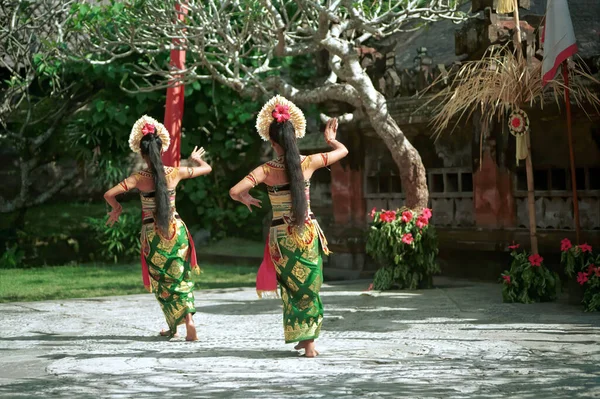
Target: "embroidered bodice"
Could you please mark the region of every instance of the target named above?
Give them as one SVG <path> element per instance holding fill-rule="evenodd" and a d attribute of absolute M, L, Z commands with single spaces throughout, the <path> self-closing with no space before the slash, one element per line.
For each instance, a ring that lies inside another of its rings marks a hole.
<path fill-rule="evenodd" d="M 291 216 L 292 198 L 289 184 L 284 185 L 268 186 L 267 185 L 269 198 L 271 203 L 273 214 L 273 219 L 280 219 L 286 216 Z M 305 193 L 307 200 L 307 213 L 309 216 L 312 212 L 310 209 L 310 181 L 305 179 Z"/>
<path fill-rule="evenodd" d="M 155 202 L 156 191 L 151 191 L 145 192 L 140 190 L 140 196 L 142 208 L 142 218 L 144 219 L 153 218 L 156 207 L 156 200 Z M 137 181 L 145 179 L 153 180 L 154 177 L 151 171 L 143 170 L 136 173 L 135 177 Z M 169 167 L 165 167 L 165 173 L 167 182 L 173 179 L 178 173 L 178 168 Z M 175 188 L 168 191 L 171 209 L 174 215 L 176 213 L 176 208 L 175 206 L 176 192 Z"/>
<path fill-rule="evenodd" d="M 291 216 L 292 200 L 289 182 L 281 185 L 267 186 L 270 201 L 272 206 L 273 216 L 273 220 Z M 270 175 L 274 173 L 285 173 L 285 166 L 283 158 L 282 156 L 264 164 L 263 169 L 266 175 Z M 310 180 L 305 180 L 305 193 L 307 200 L 307 206 L 308 216 L 312 213 L 310 209 Z M 302 158 L 301 165 L 303 172 L 310 164 L 311 160 L 310 156 Z"/>

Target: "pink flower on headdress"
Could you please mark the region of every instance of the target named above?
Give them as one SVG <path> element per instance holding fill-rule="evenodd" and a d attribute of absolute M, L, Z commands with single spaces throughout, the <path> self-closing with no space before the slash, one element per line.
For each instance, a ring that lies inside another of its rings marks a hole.
<path fill-rule="evenodd" d="M 155 131 L 155 126 L 152 124 L 146 123 L 142 129 L 142 133 L 144 137 L 145 135 L 149 134 L 153 134 Z"/>
<path fill-rule="evenodd" d="M 289 107 L 286 105 L 277 104 L 275 108 L 272 113 L 273 118 L 277 120 L 278 123 L 283 123 L 290 119 Z"/>

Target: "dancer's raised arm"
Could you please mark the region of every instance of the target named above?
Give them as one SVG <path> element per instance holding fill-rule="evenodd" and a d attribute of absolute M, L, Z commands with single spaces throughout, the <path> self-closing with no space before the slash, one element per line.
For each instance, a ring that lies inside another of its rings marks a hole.
<path fill-rule="evenodd" d="M 197 145 L 193 151 L 189 158 L 193 162 L 199 166 L 193 166 L 183 167 L 179 168 L 179 180 L 194 178 L 211 173 L 212 169 L 210 165 L 201 158 L 207 153 L 202 147 L 198 149 Z"/>
<path fill-rule="evenodd" d="M 331 146 L 333 150 L 331 151 L 313 155 L 311 157 L 310 169 L 315 170 L 325 167 L 337 162 L 348 155 L 348 150 L 345 145 L 336 140 L 338 123 L 337 118 L 330 118 L 325 127 L 324 136 L 327 144 Z"/>

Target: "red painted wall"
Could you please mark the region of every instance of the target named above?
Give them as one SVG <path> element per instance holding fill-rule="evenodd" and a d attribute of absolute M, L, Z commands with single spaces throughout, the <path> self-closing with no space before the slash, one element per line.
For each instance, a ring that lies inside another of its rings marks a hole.
<path fill-rule="evenodd" d="M 483 155 L 482 164 L 480 169 L 474 172 L 473 176 L 474 194 L 475 221 L 477 226 L 493 228 L 512 227 L 516 225 L 516 210 L 512 188 L 512 179 L 509 171 L 500 169 L 492 158 L 489 151 L 485 151 Z"/>
<path fill-rule="evenodd" d="M 331 165 L 331 192 L 332 196 L 334 220 L 336 225 L 351 224 L 364 224 L 365 220 L 366 208 L 363 191 L 363 175 L 362 170 L 353 170 L 349 167 L 344 168 L 339 162 Z"/>

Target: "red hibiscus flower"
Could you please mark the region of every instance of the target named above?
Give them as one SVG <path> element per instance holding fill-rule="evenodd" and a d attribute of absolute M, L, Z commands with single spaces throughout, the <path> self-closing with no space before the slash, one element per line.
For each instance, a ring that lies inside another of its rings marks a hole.
<path fill-rule="evenodd" d="M 509 248 L 509 249 L 513 251 L 519 248 L 520 246 L 520 244 L 514 243 L 514 242 L 513 240 L 513 244 L 507 247 Z"/>
<path fill-rule="evenodd" d="M 423 216 L 420 216 L 417 218 L 416 225 L 419 229 L 421 229 L 428 225 L 429 220 Z"/>
<path fill-rule="evenodd" d="M 413 217 L 413 216 L 412 212 L 408 211 L 404 211 L 402 214 L 401 218 L 402 222 L 407 223 L 411 221 Z"/>
<path fill-rule="evenodd" d="M 577 278 L 577 282 L 581 285 L 585 284 L 588 280 L 588 278 L 587 274 L 583 272 L 579 272 Z"/>
<path fill-rule="evenodd" d="M 422 216 L 426 218 L 428 220 L 432 217 L 432 213 L 431 209 L 427 208 L 424 208 L 422 214 Z"/>
<path fill-rule="evenodd" d="M 595 273 L 597 269 L 596 268 L 594 264 L 590 264 L 587 270 L 587 275 L 590 276 Z"/>
<path fill-rule="evenodd" d="M 583 244 L 579 246 L 579 248 L 581 251 L 582 252 L 592 252 L 592 247 L 586 243 Z"/>
<path fill-rule="evenodd" d="M 394 211 L 385 211 L 380 215 L 380 219 L 384 222 L 388 223 L 393 222 L 396 218 L 396 212 Z"/>
<path fill-rule="evenodd" d="M 414 240 L 414 239 L 411 233 L 406 233 L 408 234 L 403 235 L 402 240 L 402 242 L 408 245 L 412 244 Z"/>
<path fill-rule="evenodd" d="M 376 212 L 376 207 L 373 207 L 370 213 L 370 216 L 373 220 L 375 216 L 377 211 Z"/>
<path fill-rule="evenodd" d="M 289 108 L 288 106 L 284 105 L 276 105 L 276 106 L 272 113 L 273 118 L 277 120 L 278 123 L 283 123 L 288 120 L 290 119 Z"/>
<path fill-rule="evenodd" d="M 540 267 L 542 262 L 543 262 L 543 257 L 542 257 L 538 254 L 532 254 L 534 255 L 530 255 L 528 259 L 531 265 L 535 267 Z"/>
<path fill-rule="evenodd" d="M 572 248 L 572 244 L 570 240 L 568 238 L 564 238 L 561 242 L 561 251 L 564 252 L 565 252 Z"/>
<path fill-rule="evenodd" d="M 510 285 L 511 283 L 511 279 L 510 275 L 503 275 L 502 277 L 504 280 L 506 284 Z"/>
<path fill-rule="evenodd" d="M 148 134 L 153 134 L 155 131 L 155 126 L 152 124 L 147 123 L 143 126 L 142 131 L 143 136 L 147 135 Z"/>

